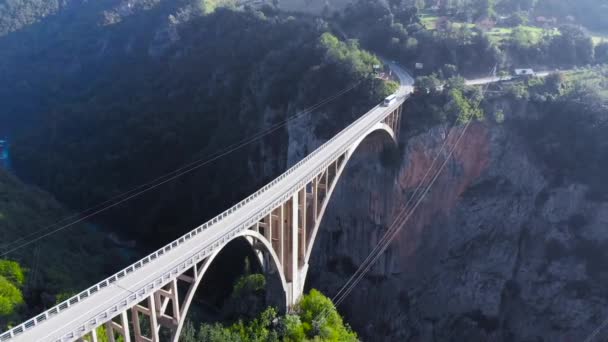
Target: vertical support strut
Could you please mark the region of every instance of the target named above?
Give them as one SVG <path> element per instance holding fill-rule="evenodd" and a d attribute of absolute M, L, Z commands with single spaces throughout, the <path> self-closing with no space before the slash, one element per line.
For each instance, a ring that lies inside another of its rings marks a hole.
<path fill-rule="evenodd" d="M 139 314 L 138 305 L 135 305 L 131 310 L 131 314 L 134 330 L 135 342 L 139 342 L 143 341 L 142 337 L 142 333 L 139 318 Z"/>
<path fill-rule="evenodd" d="M 300 217 L 298 231 L 299 235 L 298 264 L 299 267 L 303 266 L 305 262 L 306 244 L 306 240 L 307 232 L 306 234 L 307 224 L 307 191 L 305 187 L 299 191 L 300 196 L 299 213 Z"/>
<path fill-rule="evenodd" d="M 318 181 L 316 177 L 314 177 L 313 180 L 312 189 L 313 193 L 312 198 L 313 222 L 313 224 L 316 224 L 318 219 Z"/>
<path fill-rule="evenodd" d="M 278 240 L 279 238 L 279 250 L 275 251 L 279 258 L 281 265 L 284 265 L 285 259 L 285 223 L 285 206 L 283 203 L 280 207 L 279 212 L 279 229 L 278 231 L 279 235 Z"/>
<path fill-rule="evenodd" d="M 396 126 L 393 130 L 395 135 L 395 138 L 398 138 L 399 133 L 401 125 L 401 119 L 403 107 L 403 104 L 399 106 L 397 113 L 397 117 Z"/>
<path fill-rule="evenodd" d="M 106 328 L 106 332 L 108 339 L 109 342 L 116 342 L 115 340 L 113 324 L 112 325 L 113 321 L 111 320 L 105 323 Z"/>
<path fill-rule="evenodd" d="M 298 266 L 298 218 L 299 212 L 298 207 L 299 199 L 297 193 L 292 196 L 291 203 L 291 222 L 290 226 L 291 244 L 291 250 L 289 264 L 290 262 L 291 276 L 291 280 L 292 296 L 290 305 L 294 305 L 300 296 L 300 290 Z"/>
<path fill-rule="evenodd" d="M 151 322 L 151 326 L 152 342 L 159 342 L 159 334 L 158 336 L 159 329 L 157 317 L 156 302 L 153 294 L 149 298 L 150 318 Z"/>
<path fill-rule="evenodd" d="M 131 342 L 129 327 L 129 322 L 128 318 L 127 311 L 123 311 L 121 314 L 122 333 L 124 338 L 124 342 Z"/>

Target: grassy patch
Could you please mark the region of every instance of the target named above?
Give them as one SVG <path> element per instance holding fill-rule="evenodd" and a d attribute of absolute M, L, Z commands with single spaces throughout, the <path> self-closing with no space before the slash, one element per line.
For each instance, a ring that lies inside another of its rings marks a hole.
<path fill-rule="evenodd" d="M 600 43 L 604 42 L 608 42 L 608 32 L 596 31 L 592 31 L 590 32 L 594 45 L 598 45 Z"/>
<path fill-rule="evenodd" d="M 592 38 L 594 45 L 598 45 L 603 42 L 608 42 L 608 36 L 601 36 L 593 35 Z"/>
<path fill-rule="evenodd" d="M 524 25 L 518 27 L 524 31 L 529 38 L 531 44 L 537 44 L 542 40 L 544 36 L 551 36 L 559 34 L 557 31 L 550 29 L 546 29 L 534 26 L 522 26 Z M 513 33 L 514 28 L 506 27 L 496 27 L 486 32 L 492 41 L 496 43 L 500 43 L 505 41 L 509 39 Z"/>
<path fill-rule="evenodd" d="M 608 99 L 608 65 L 603 65 L 601 66 L 595 66 L 595 67 L 569 71 L 565 73 L 566 79 L 568 83 L 572 84 L 577 83 L 582 84 L 591 88 L 599 90 L 599 94 Z"/>
<path fill-rule="evenodd" d="M 436 25 L 439 18 L 438 16 L 428 13 L 422 13 L 420 16 L 421 22 L 424 27 L 429 30 L 433 30 L 436 29 Z"/>

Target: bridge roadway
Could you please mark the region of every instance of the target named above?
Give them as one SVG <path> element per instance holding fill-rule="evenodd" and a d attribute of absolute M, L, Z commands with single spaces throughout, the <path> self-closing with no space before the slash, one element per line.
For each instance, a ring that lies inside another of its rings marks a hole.
<path fill-rule="evenodd" d="M 159 256 L 146 258 L 147 262 L 139 262 L 140 267 L 130 266 L 132 270 L 104 286 L 94 285 L 99 289 L 91 293 L 87 289 L 87 297 L 65 307 L 53 315 L 45 313 L 38 316 L 34 326 L 32 320 L 20 325 L 24 331 L 11 338 L 4 334 L 0 336 L 0 341 L 47 341 L 51 342 L 75 340 L 91 327 L 100 325 L 118 314 L 134 302 L 139 302 L 151 293 L 177 276 L 186 263 L 206 253 L 203 257 L 209 255 L 214 248 L 221 247 L 223 239 L 228 238 L 258 219 L 260 213 L 273 208 L 278 199 L 292 195 L 315 176 L 315 172 L 338 154 L 346 150 L 355 141 L 402 103 L 413 90 L 413 79 L 402 69 L 393 63 L 388 61 L 389 66 L 400 79 L 401 84 L 396 93 L 397 101 L 388 108 L 379 104 L 314 152 L 311 157 L 296 165 L 287 172 L 290 176 L 278 177 L 279 181 L 259 191 L 259 195 L 249 202 L 240 204 L 220 215 L 221 219 L 214 223 L 214 219 L 208 222 L 205 229 L 195 229 L 187 239 L 183 237 L 172 243 L 177 246 Z M 25 329 L 28 322 L 30 327 Z M 46 314 L 43 320 L 39 319 Z"/>

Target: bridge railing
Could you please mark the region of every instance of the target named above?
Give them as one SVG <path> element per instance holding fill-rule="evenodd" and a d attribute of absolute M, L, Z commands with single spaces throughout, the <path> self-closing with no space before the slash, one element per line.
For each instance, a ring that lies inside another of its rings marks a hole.
<path fill-rule="evenodd" d="M 65 310 L 113 284 L 128 275 L 169 252 L 203 231 L 220 222 L 225 218 L 258 197 L 272 187 L 283 180 L 304 164 L 314 157 L 368 116 L 363 115 L 307 156 L 294 165 L 281 175 L 248 197 L 210 220 L 133 264 L 59 304 L 0 335 L 0 342 L 8 341 Z M 246 223 L 238 225 L 213 241 L 205 247 L 171 270 L 153 281 L 134 293 L 125 300 L 121 300 L 105 312 L 101 312 L 88 322 L 92 328 L 100 325 L 98 318 L 106 321 L 110 319 L 111 312 L 116 312 L 134 302 L 143 300 L 151 290 L 155 290 L 158 286 L 163 286 L 179 274 L 189 268 L 208 254 L 241 231 L 249 228 L 276 207 L 285 201 L 287 195 L 302 188 L 315 176 L 324 170 L 336 159 L 348 150 L 351 140 L 336 152 L 324 163 L 311 172 L 300 182 L 286 191 L 274 202 L 253 218 L 249 218 Z M 384 111 L 380 121 L 390 114 L 392 109 L 399 107 L 404 101 L 399 101 Z M 77 338 L 77 331 L 68 333 L 67 338 Z M 82 333 L 89 331 L 87 327 L 82 326 L 77 330 Z M 379 107 L 375 106 L 369 113 Z"/>

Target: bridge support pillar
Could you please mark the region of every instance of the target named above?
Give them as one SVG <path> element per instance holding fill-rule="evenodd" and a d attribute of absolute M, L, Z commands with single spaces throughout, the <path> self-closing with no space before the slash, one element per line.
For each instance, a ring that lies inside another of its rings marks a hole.
<path fill-rule="evenodd" d="M 297 194 L 294 194 L 291 200 L 290 217 L 291 222 L 288 226 L 289 230 L 289 235 L 291 238 L 289 242 L 289 259 L 286 261 L 289 263 L 288 268 L 290 270 L 291 280 L 289 284 L 291 296 L 288 303 L 290 307 L 294 305 L 299 298 L 298 287 L 299 280 L 298 263 L 298 231 L 299 199 Z"/>

